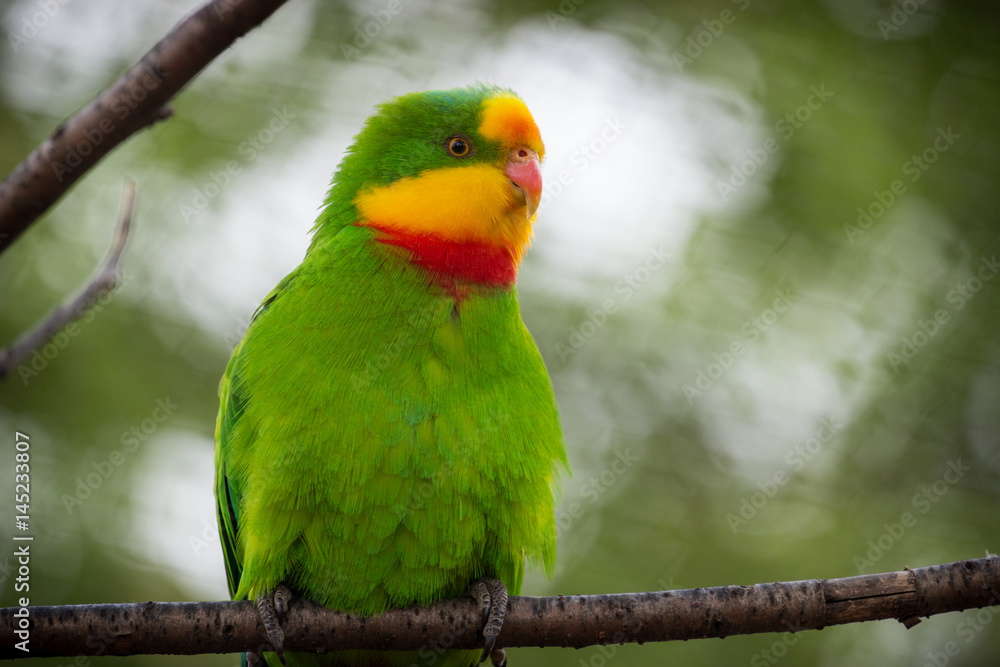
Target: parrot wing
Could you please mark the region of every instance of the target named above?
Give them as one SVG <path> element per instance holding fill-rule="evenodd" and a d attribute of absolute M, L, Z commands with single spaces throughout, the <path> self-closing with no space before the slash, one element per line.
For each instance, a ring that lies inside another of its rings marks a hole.
<path fill-rule="evenodd" d="M 238 538 L 239 515 L 237 509 L 240 505 L 241 491 L 231 480 L 227 473 L 226 458 L 227 447 L 244 412 L 248 398 L 240 383 L 241 351 L 243 344 L 242 340 L 231 357 L 220 383 L 219 392 L 221 407 L 217 420 L 216 431 L 215 461 L 216 471 L 215 490 L 217 515 L 230 595 L 234 596 L 239 588 L 241 573 L 242 551 Z M 266 297 L 251 318 L 250 325 L 285 291 L 295 278 L 296 271 L 286 276 Z"/>

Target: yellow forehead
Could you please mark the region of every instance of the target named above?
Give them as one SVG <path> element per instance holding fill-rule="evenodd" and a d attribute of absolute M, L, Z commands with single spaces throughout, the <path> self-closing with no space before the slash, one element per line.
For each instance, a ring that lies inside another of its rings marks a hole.
<path fill-rule="evenodd" d="M 480 134 L 490 140 L 494 140 L 511 147 L 525 145 L 538 153 L 540 158 L 544 155 L 544 147 L 537 127 L 524 102 L 514 95 L 499 95 L 485 101 L 483 105 L 482 120 L 478 129 Z"/>

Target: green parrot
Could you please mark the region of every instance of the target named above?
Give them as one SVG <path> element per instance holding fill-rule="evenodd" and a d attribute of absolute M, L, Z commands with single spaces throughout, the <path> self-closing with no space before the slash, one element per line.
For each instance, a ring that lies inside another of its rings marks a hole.
<path fill-rule="evenodd" d="M 545 151 L 536 125 L 524 102 L 511 90 L 483 84 L 463 88 L 408 94 L 385 103 L 368 119 L 336 171 L 304 260 L 264 300 L 228 364 L 221 384 L 215 455 L 218 518 L 231 596 L 256 601 L 268 634 L 267 664 L 285 660 L 279 619 L 292 595 L 363 616 L 469 594 L 479 601 L 488 617 L 483 651 L 450 650 L 435 661 L 442 666 L 471 666 L 488 656 L 502 663 L 503 651 L 493 649 L 508 595 L 520 592 L 526 562 L 541 566 L 550 577 L 555 564 L 554 496 L 568 464 L 554 394 L 538 348 L 521 320 L 515 286 L 518 267 L 530 240 L 542 187 L 539 165 Z M 418 651 L 345 651 L 326 654 L 287 654 L 288 665 L 421 665 Z"/>

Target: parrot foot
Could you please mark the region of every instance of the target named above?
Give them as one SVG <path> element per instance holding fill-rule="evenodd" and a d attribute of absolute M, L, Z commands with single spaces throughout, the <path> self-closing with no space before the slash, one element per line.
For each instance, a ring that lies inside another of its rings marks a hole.
<path fill-rule="evenodd" d="M 478 602 L 482 609 L 485 625 L 483 631 L 485 640 L 483 652 L 479 660 L 480 664 L 490 657 L 496 667 L 504 667 L 506 660 L 505 654 L 502 649 L 494 649 L 495 642 L 502 626 L 508 603 L 508 596 L 506 588 L 501 580 L 485 577 L 475 580 L 470 587 L 469 593 Z"/>
<path fill-rule="evenodd" d="M 287 613 L 289 601 L 292 595 L 290 590 L 283 585 L 278 585 L 273 593 L 261 593 L 256 600 L 256 605 L 268 639 L 269 643 L 283 665 L 287 664 L 283 649 L 284 632 L 281 626 L 280 617 Z M 260 659 L 257 654 L 248 651 L 247 656 L 248 665 L 257 665 Z"/>

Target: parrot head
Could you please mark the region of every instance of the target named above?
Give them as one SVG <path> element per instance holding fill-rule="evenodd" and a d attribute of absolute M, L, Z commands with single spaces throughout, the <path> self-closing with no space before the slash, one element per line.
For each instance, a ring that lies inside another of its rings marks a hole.
<path fill-rule="evenodd" d="M 483 83 L 470 87 L 403 95 L 381 105 L 359 133 L 337 171 L 327 201 L 327 210 L 316 226 L 320 230 L 328 220 L 334 228 L 349 224 L 373 228 L 377 241 L 409 250 L 411 260 L 435 271 L 478 282 L 512 284 L 525 249 L 529 246 L 542 190 L 540 163 L 545 153 L 539 131 L 524 102 L 512 91 Z"/>

